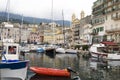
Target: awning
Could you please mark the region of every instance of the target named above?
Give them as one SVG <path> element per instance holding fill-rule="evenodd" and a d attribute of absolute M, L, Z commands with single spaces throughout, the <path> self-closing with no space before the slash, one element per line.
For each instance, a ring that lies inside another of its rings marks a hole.
<path fill-rule="evenodd" d="M 100 43 L 103 43 L 101 44 L 110 45 L 117 45 L 117 43 L 109 41 L 104 41 Z"/>

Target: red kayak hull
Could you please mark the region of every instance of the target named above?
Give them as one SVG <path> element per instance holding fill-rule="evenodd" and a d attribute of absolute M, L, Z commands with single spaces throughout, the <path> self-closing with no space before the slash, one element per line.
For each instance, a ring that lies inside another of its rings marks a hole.
<path fill-rule="evenodd" d="M 52 76 L 57 76 L 66 77 L 70 77 L 70 72 L 69 72 L 65 69 L 60 70 L 60 69 L 49 68 L 35 67 L 30 67 L 30 71 L 31 70 L 37 74 L 41 75 Z"/>

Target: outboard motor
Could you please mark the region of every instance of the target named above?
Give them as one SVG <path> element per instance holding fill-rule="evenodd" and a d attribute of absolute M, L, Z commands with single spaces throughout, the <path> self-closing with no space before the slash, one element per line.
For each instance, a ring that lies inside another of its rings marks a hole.
<path fill-rule="evenodd" d="M 79 73 L 75 71 L 70 67 L 69 67 L 66 69 L 70 72 L 72 72 L 76 74 L 73 78 L 72 76 L 72 80 L 81 80 L 79 76 L 78 77 Z"/>
<path fill-rule="evenodd" d="M 74 76 L 72 80 L 81 80 L 79 76 L 75 76 L 75 78 Z"/>

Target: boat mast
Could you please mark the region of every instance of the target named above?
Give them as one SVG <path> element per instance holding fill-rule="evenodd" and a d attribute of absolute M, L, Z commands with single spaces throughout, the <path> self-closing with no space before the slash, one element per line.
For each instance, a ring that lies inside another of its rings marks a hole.
<path fill-rule="evenodd" d="M 54 23 L 53 10 L 53 0 L 52 0 L 52 4 L 51 13 L 52 20 L 52 24 L 53 36 L 52 34 L 53 38 L 53 43 L 55 43 L 55 39 L 54 28 Z"/>
<path fill-rule="evenodd" d="M 22 13 L 22 17 L 20 29 L 20 45 L 22 41 L 22 32 L 23 22 L 23 18 L 24 18 Z"/>
<path fill-rule="evenodd" d="M 9 22 L 9 12 L 10 4 L 10 0 L 7 0 L 7 4 L 6 8 L 7 14 L 7 22 Z"/>
<path fill-rule="evenodd" d="M 62 13 L 63 25 L 62 29 L 63 33 L 63 38 L 64 42 L 63 46 L 65 47 L 65 31 L 64 20 L 64 14 L 62 9 Z"/>

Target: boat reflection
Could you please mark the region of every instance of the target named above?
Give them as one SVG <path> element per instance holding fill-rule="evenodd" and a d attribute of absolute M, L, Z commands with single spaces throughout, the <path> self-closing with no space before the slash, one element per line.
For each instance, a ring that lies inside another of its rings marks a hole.
<path fill-rule="evenodd" d="M 60 77 L 48 76 L 38 75 L 36 74 L 29 79 L 31 80 L 72 80 L 70 78 L 66 77 Z"/>

